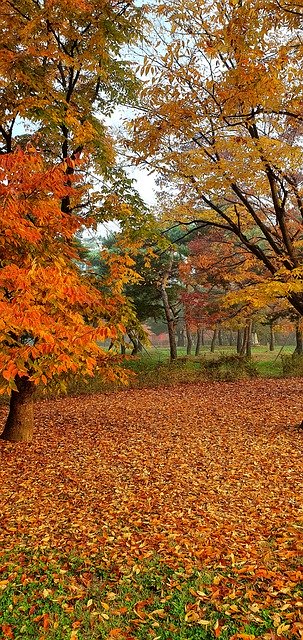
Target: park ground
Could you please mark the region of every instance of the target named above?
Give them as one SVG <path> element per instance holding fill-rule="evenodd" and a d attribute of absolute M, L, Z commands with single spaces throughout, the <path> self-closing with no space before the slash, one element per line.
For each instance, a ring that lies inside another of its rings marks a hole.
<path fill-rule="evenodd" d="M 205 382 L 154 388 L 136 388 L 110 393 L 38 401 L 35 408 L 36 432 L 33 444 L 0 442 L 1 467 L 0 592 L 0 638 L 19 640 L 185 640 L 229 638 L 277 640 L 303 638 L 302 493 L 302 405 L 303 379 L 257 379 L 228 382 Z M 0 411 L 3 422 L 7 409 L 2 405 Z"/>

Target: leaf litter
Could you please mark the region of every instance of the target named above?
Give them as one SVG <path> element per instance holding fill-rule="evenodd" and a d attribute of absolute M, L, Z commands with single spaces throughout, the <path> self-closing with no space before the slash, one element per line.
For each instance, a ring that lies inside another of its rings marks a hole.
<path fill-rule="evenodd" d="M 252 638 L 261 633 L 245 631 L 248 623 L 260 623 L 260 612 L 271 611 L 269 627 L 263 634 L 263 638 L 303 637 L 302 554 L 303 511 L 302 450 L 303 431 L 297 426 L 301 422 L 303 380 L 259 380 L 228 383 L 212 383 L 156 389 L 133 389 L 111 394 L 101 394 L 38 402 L 35 408 L 36 434 L 32 445 L 1 442 L 1 469 L 0 592 L 6 590 L 16 573 L 7 571 L 7 558 L 20 558 L 24 582 L 31 580 L 30 567 L 20 557 L 20 550 L 26 549 L 45 554 L 46 562 L 71 554 L 85 559 L 86 568 L 77 578 L 70 576 L 64 564 L 59 577 L 67 581 L 73 597 L 80 600 L 87 597 L 95 566 L 102 564 L 112 577 L 109 598 L 102 596 L 99 617 L 108 627 L 108 637 L 122 637 L 136 637 L 137 629 L 148 621 L 153 625 L 144 637 L 156 637 L 167 614 L 166 606 L 174 591 L 182 590 L 185 579 L 188 590 L 181 620 L 190 628 L 201 628 L 201 637 L 219 637 L 228 618 L 239 625 L 228 637 Z M 169 580 L 169 592 L 156 602 L 149 596 L 131 604 L 134 618 L 129 628 L 110 627 L 110 608 L 124 616 L 128 606 L 127 593 L 124 602 L 116 603 L 115 581 L 127 576 L 134 581 L 149 570 L 150 561 L 176 572 Z M 44 628 L 44 636 L 56 621 L 45 610 L 33 619 Z M 208 576 L 206 585 L 190 582 L 192 574 Z M 6 621 L 2 625 L 3 638 L 15 636 Z M 94 603 L 91 597 L 85 601 L 88 614 L 94 616 Z M 78 638 L 80 623 L 72 628 L 73 637 Z M 71 603 L 65 603 L 67 613 L 74 611 Z M 42 597 L 52 596 L 43 585 Z M 215 616 L 210 615 L 210 602 Z M 2 408 L 3 422 L 6 410 Z"/>

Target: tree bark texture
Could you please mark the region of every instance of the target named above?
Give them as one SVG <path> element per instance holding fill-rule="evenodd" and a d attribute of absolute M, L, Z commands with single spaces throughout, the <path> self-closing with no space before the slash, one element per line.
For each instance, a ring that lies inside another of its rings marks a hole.
<path fill-rule="evenodd" d="M 34 390 L 36 385 L 26 377 L 22 377 L 16 376 L 15 381 L 17 391 L 13 390 L 11 394 L 9 412 L 1 439 L 14 442 L 30 442 L 33 436 L 34 422 L 34 413 L 33 409 L 34 401 Z"/>
<path fill-rule="evenodd" d="M 303 341 L 302 332 L 299 321 L 296 324 L 296 348 L 294 353 L 301 355 L 303 354 Z"/>
<path fill-rule="evenodd" d="M 237 353 L 240 354 L 241 354 L 242 345 L 242 341 L 243 333 L 241 329 L 238 329 L 237 332 Z"/>
<path fill-rule="evenodd" d="M 270 340 L 269 349 L 270 351 L 274 351 L 275 347 L 275 339 L 273 323 L 271 321 L 270 326 Z"/>
<path fill-rule="evenodd" d="M 160 288 L 161 296 L 164 308 L 166 320 L 168 328 L 169 341 L 170 345 L 170 357 L 171 361 L 177 359 L 177 349 L 175 333 L 175 317 L 172 309 L 170 305 L 166 287 L 167 287 L 167 282 L 171 272 L 172 266 L 172 258 L 170 264 L 165 274 L 164 273 Z"/>
<path fill-rule="evenodd" d="M 185 339 L 184 332 L 184 328 L 180 328 L 182 329 L 178 329 L 177 334 L 177 346 L 180 347 L 184 347 L 185 345 Z"/>
<path fill-rule="evenodd" d="M 190 329 L 188 326 L 189 325 L 186 325 L 186 329 L 187 345 L 187 355 L 191 355 L 193 340 L 192 342 L 192 337 Z"/>
<path fill-rule="evenodd" d="M 252 330 L 252 323 L 250 320 L 245 327 L 244 331 L 243 340 L 240 352 L 241 357 L 242 356 L 246 355 L 247 357 L 251 357 L 251 350 Z"/>
<path fill-rule="evenodd" d="M 252 354 L 252 331 L 253 325 L 251 320 L 248 324 L 247 329 L 247 337 L 246 352 L 246 356 L 250 358 Z"/>
<path fill-rule="evenodd" d="M 202 328 L 198 328 L 197 331 L 197 338 L 195 352 L 195 356 L 199 356 L 200 355 L 200 351 L 203 341 L 203 330 Z"/>

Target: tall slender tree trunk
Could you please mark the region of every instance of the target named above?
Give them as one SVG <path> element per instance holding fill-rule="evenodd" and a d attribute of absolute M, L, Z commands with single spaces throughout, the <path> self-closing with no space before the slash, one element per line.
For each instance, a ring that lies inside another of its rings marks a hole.
<path fill-rule="evenodd" d="M 214 330 L 212 339 L 211 344 L 211 350 L 210 348 L 211 353 L 214 353 L 215 349 L 216 342 L 218 334 L 218 330 L 216 327 Z"/>
<path fill-rule="evenodd" d="M 233 333 L 230 329 L 229 334 L 229 346 L 232 346 L 233 344 Z"/>
<path fill-rule="evenodd" d="M 191 332 L 189 327 L 187 323 L 186 325 L 186 329 L 187 347 L 187 355 L 191 355 L 192 350 L 192 346 L 193 344 Z"/>
<path fill-rule="evenodd" d="M 251 350 L 252 330 L 252 321 L 249 321 L 245 327 L 244 331 L 243 340 L 240 352 L 241 357 L 242 356 L 246 355 L 247 357 L 251 357 Z"/>
<path fill-rule="evenodd" d="M 270 327 L 270 340 L 269 349 L 270 351 L 274 351 L 275 347 L 275 338 L 273 322 L 270 322 L 269 329 Z"/>
<path fill-rule="evenodd" d="M 12 391 L 10 401 L 9 412 L 1 439 L 14 442 L 27 442 L 32 441 L 34 425 L 34 413 L 33 409 L 35 384 L 26 377 L 22 377 L 16 376 L 15 381 L 17 389 Z"/>
<path fill-rule="evenodd" d="M 300 321 L 298 320 L 296 323 L 296 343 L 295 354 L 302 355 L 303 353 L 303 345 L 302 330 L 300 325 Z"/>
<path fill-rule="evenodd" d="M 219 346 L 223 346 L 223 334 L 222 329 L 219 329 L 218 332 L 218 342 Z"/>
<path fill-rule="evenodd" d="M 177 334 L 177 346 L 180 347 L 184 347 L 185 345 L 184 327 L 178 329 Z"/>
<path fill-rule="evenodd" d="M 237 332 L 237 354 L 241 354 L 242 344 L 243 333 L 241 329 L 238 329 Z"/>
<path fill-rule="evenodd" d="M 201 331 L 201 346 L 204 347 L 205 345 L 205 335 L 204 328 L 202 328 Z"/>
<path fill-rule="evenodd" d="M 243 356 L 246 354 L 248 341 L 248 325 L 246 325 L 244 329 L 242 342 L 241 347 L 239 354 L 239 355 Z"/>
<path fill-rule="evenodd" d="M 247 328 L 247 335 L 246 352 L 246 356 L 250 358 L 252 354 L 252 331 L 253 325 L 252 321 L 249 321 Z"/>
<path fill-rule="evenodd" d="M 195 356 L 199 356 L 200 354 L 200 349 L 202 345 L 202 339 L 203 329 L 201 328 L 197 328 L 197 338 L 195 352 Z"/>
<path fill-rule="evenodd" d="M 170 357 L 171 361 L 176 360 L 177 358 L 177 349 L 175 331 L 175 316 L 172 309 L 170 305 L 166 287 L 168 279 L 171 273 L 172 267 L 173 258 L 171 258 L 169 265 L 167 269 L 163 275 L 162 281 L 160 287 L 161 296 L 164 308 L 166 320 L 168 328 L 169 341 L 170 347 Z"/>

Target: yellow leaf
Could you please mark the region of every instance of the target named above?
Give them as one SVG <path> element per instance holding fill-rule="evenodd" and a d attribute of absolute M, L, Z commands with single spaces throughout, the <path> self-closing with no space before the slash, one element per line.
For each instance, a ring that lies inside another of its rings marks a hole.
<path fill-rule="evenodd" d="M 281 635 L 283 635 L 285 631 L 286 631 L 290 628 L 290 624 L 283 623 L 277 628 L 277 632 L 276 630 L 278 636 Z"/>

